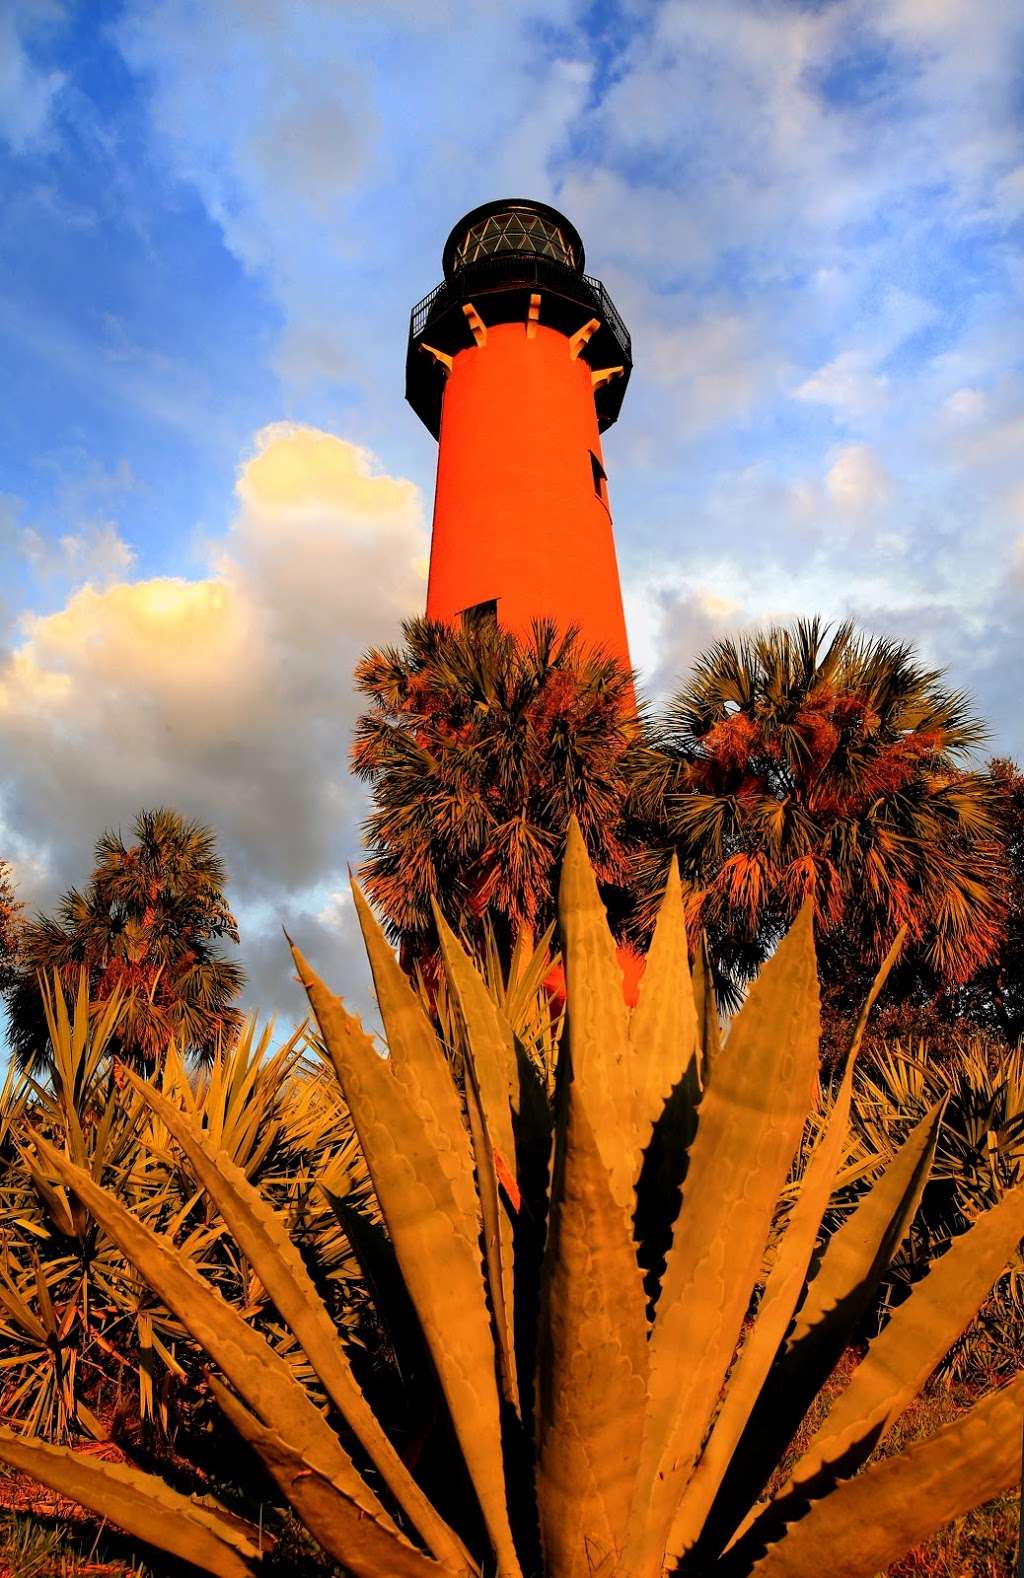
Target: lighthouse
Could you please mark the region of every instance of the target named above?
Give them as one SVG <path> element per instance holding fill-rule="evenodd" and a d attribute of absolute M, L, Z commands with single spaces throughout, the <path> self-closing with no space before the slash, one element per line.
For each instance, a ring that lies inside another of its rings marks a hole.
<path fill-rule="evenodd" d="M 443 622 L 494 620 L 516 635 L 528 634 L 533 620 L 550 617 L 561 630 L 576 626 L 585 641 L 630 667 L 601 434 L 616 420 L 631 370 L 631 337 L 602 283 L 586 274 L 583 242 L 568 218 L 546 204 L 510 198 L 475 208 L 455 225 L 442 251 L 443 279 L 412 311 L 407 361 L 407 399 L 439 443 L 426 614 Z"/>

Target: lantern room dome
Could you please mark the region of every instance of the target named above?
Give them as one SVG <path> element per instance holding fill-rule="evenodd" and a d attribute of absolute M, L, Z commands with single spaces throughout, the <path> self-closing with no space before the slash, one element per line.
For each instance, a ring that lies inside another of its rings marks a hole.
<path fill-rule="evenodd" d="M 446 370 L 454 357 L 477 342 L 467 314 L 478 316 L 482 326 L 533 322 L 571 338 L 584 329 L 582 356 L 596 374 L 609 373 L 594 383 L 594 398 L 601 432 L 616 421 L 632 365 L 630 334 L 602 282 L 586 274 L 583 242 L 574 225 L 559 211 L 534 199 L 508 198 L 490 202 L 467 213 L 451 230 L 442 253 L 444 278 L 412 309 L 406 366 L 406 397 L 432 434 L 438 438 Z"/>
<path fill-rule="evenodd" d="M 467 265 L 498 253 L 535 254 L 582 273 L 585 265 L 585 255 L 581 237 L 569 220 L 556 209 L 534 200 L 511 198 L 492 201 L 473 210 L 462 218 L 451 231 L 442 254 L 443 269 L 446 280 Z"/>

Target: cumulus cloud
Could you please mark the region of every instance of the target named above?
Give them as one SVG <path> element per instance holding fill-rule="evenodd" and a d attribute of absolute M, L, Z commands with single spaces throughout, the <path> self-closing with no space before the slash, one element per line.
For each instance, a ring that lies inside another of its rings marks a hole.
<path fill-rule="evenodd" d="M 659 702 L 672 693 L 687 678 L 695 660 L 718 640 L 741 633 L 748 622 L 741 604 L 731 597 L 719 595 L 704 586 L 689 584 L 678 587 L 665 587 L 655 591 L 650 604 L 653 613 L 656 662 L 647 680 L 646 693 L 654 702 Z"/>
<path fill-rule="evenodd" d="M 825 488 L 829 497 L 843 514 L 856 519 L 874 515 L 891 497 L 892 481 L 877 455 L 867 444 L 852 444 L 841 449 L 825 475 Z"/>
<path fill-rule="evenodd" d="M 383 473 L 367 451 L 325 431 L 282 423 L 264 428 L 238 474 L 236 515 L 226 536 L 211 549 L 209 573 L 199 579 L 160 577 L 81 586 L 54 614 L 26 616 L 0 670 L 0 806 L 27 897 L 40 902 L 87 873 L 93 840 L 106 825 L 127 825 L 142 806 L 166 803 L 215 827 L 229 863 L 233 895 L 254 920 L 253 932 L 302 916 L 321 941 L 338 931 L 321 914 L 357 850 L 361 795 L 347 775 L 347 747 L 358 702 L 351 685 L 352 666 L 366 645 L 396 636 L 402 618 L 422 608 L 424 538 L 420 496 L 410 482 Z"/>

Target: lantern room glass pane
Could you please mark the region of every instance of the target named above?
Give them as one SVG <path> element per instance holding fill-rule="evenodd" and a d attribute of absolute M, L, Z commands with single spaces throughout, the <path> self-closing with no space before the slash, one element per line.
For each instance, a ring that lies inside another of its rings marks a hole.
<path fill-rule="evenodd" d="M 514 210 L 504 214 L 493 215 L 468 230 L 457 252 L 457 266 L 461 267 L 481 257 L 503 252 L 536 253 L 572 267 L 575 263 L 573 251 L 558 227 L 539 216 Z"/>

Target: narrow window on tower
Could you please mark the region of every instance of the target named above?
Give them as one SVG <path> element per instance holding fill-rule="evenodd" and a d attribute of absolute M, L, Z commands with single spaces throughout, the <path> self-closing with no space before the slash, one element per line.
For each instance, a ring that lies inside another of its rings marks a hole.
<path fill-rule="evenodd" d="M 469 629 L 480 629 L 489 624 L 497 624 L 497 599 L 491 599 L 471 606 L 461 611 L 460 617 L 463 627 Z"/>
<path fill-rule="evenodd" d="M 589 452 L 591 465 L 594 489 L 596 495 L 607 508 L 608 502 L 606 480 L 606 472 L 593 451 Z"/>

